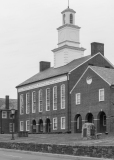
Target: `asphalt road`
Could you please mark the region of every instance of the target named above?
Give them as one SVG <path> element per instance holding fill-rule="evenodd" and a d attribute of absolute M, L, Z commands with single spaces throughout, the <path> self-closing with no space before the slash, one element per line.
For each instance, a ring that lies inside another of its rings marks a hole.
<path fill-rule="evenodd" d="M 51 154 L 43 153 L 38 153 L 32 152 L 20 151 L 12 150 L 4 149 L 0 149 L 0 160 L 105 160 L 102 158 L 97 158 L 81 157 L 70 156 L 64 155 Z M 109 159 L 104 159 L 107 160 Z"/>

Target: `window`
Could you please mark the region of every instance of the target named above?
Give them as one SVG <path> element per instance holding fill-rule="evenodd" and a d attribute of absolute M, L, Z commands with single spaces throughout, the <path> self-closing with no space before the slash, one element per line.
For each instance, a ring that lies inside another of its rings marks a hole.
<path fill-rule="evenodd" d="M 7 111 L 2 111 L 2 118 L 7 118 Z"/>
<path fill-rule="evenodd" d="M 43 100 L 42 97 L 43 99 L 42 94 L 42 90 L 39 90 L 39 112 L 42 112 L 43 108 Z"/>
<path fill-rule="evenodd" d="M 11 132 L 12 134 L 12 123 L 9 123 L 9 132 Z M 13 124 L 13 131 L 14 133 L 14 122 Z"/>
<path fill-rule="evenodd" d="M 26 95 L 26 114 L 29 114 L 30 112 L 30 94 L 28 92 Z"/>
<path fill-rule="evenodd" d="M 55 118 L 53 118 L 53 130 L 57 130 L 57 117 Z"/>
<path fill-rule="evenodd" d="M 20 113 L 21 115 L 24 114 L 24 105 L 23 98 L 23 94 L 21 94 L 20 97 Z"/>
<path fill-rule="evenodd" d="M 24 131 L 24 122 L 22 121 L 20 121 L 20 131 Z"/>
<path fill-rule="evenodd" d="M 76 105 L 80 104 L 81 102 L 81 95 L 82 94 L 78 93 L 76 95 Z"/>
<path fill-rule="evenodd" d="M 61 129 L 65 129 L 65 117 L 61 117 Z"/>
<path fill-rule="evenodd" d="M 65 84 L 62 84 L 61 87 L 61 109 L 64 109 L 65 107 Z"/>
<path fill-rule="evenodd" d="M 63 16 L 63 24 L 65 24 L 65 13 Z"/>
<path fill-rule="evenodd" d="M 50 109 L 50 89 L 48 89 L 50 88 L 46 89 L 46 111 L 49 111 Z"/>
<path fill-rule="evenodd" d="M 57 110 L 57 86 L 54 86 L 53 89 L 53 110 Z"/>
<path fill-rule="evenodd" d="M 74 15 L 70 14 L 70 24 L 73 24 L 73 16 Z"/>
<path fill-rule="evenodd" d="M 32 92 L 32 113 L 35 113 L 36 111 L 36 92 L 34 92 L 36 91 Z"/>
<path fill-rule="evenodd" d="M 103 115 L 103 126 L 106 126 L 106 115 Z"/>
<path fill-rule="evenodd" d="M 28 119 L 26 122 L 26 131 L 30 131 L 30 121 Z"/>
<path fill-rule="evenodd" d="M 104 89 L 99 89 L 99 101 L 104 101 Z"/>

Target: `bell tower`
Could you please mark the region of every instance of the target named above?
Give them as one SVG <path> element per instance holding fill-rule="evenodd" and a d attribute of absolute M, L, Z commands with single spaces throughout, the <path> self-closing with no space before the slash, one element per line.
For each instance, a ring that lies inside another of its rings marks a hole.
<path fill-rule="evenodd" d="M 58 29 L 57 27 L 58 33 L 58 48 L 56 48 L 53 50 L 52 50 L 54 54 L 54 68 L 56 68 L 65 65 L 75 59 L 80 58 L 84 56 L 84 53 L 85 49 L 81 47 L 80 46 L 80 27 L 76 25 L 75 24 L 75 14 L 76 12 L 68 7 L 68 8 L 61 12 L 62 16 L 62 27 L 61 25 Z"/>

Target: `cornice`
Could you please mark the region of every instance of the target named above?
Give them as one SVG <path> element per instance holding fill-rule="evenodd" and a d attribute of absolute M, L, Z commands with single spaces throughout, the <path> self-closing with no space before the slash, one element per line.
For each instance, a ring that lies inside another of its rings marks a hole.
<path fill-rule="evenodd" d="M 77 13 L 72 9 L 68 8 L 66 9 L 61 12 L 62 14 L 66 12 L 68 12 Z"/>
<path fill-rule="evenodd" d="M 80 47 L 82 48 L 71 46 L 65 45 L 60 47 L 59 47 L 52 50 L 54 52 L 67 48 L 67 49 L 71 49 L 76 50 L 85 51 L 87 49 Z"/>
<path fill-rule="evenodd" d="M 67 40 L 64 41 L 57 44 L 58 45 L 59 45 L 66 42 L 72 42 L 70 43 L 80 44 L 80 42 L 76 42 Z"/>
<path fill-rule="evenodd" d="M 59 30 L 63 28 L 68 27 L 79 29 L 82 28 L 76 25 L 70 24 L 66 24 L 64 25 L 63 25 L 56 29 Z"/>

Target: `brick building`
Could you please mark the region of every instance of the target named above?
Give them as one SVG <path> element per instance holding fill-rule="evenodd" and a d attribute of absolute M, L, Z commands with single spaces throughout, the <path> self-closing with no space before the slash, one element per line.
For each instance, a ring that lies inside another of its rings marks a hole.
<path fill-rule="evenodd" d="M 62 25 L 58 29 L 58 48 L 53 49 L 54 57 L 54 67 L 50 67 L 50 62 L 46 62 L 42 61 L 39 66 L 40 70 L 37 74 L 25 81 L 16 87 L 18 94 L 19 118 L 19 131 L 27 131 L 31 133 L 66 132 L 72 132 L 74 131 L 72 126 L 74 122 L 74 118 L 77 113 L 73 113 L 74 104 L 74 98 L 72 102 L 72 98 L 74 97 L 75 87 L 74 87 L 76 83 L 82 75 L 89 65 L 94 66 L 112 68 L 113 70 L 113 66 L 104 56 L 104 45 L 100 43 L 95 43 L 95 42 L 91 44 L 91 55 L 85 56 L 84 55 L 85 48 L 80 47 L 80 27 L 75 24 L 75 10 L 68 8 L 62 12 Z"/>
<path fill-rule="evenodd" d="M 13 125 L 14 127 L 14 132 L 17 132 L 18 130 L 18 119 L 17 115 L 18 117 L 17 110 L 17 100 L 15 99 L 9 99 L 9 96 L 4 97 L 6 98 L 0 98 L 0 133 L 12 133 L 12 123 L 14 123 Z M 11 109 L 15 109 L 16 113 L 15 111 L 15 116 L 13 122 L 12 122 Z"/>

